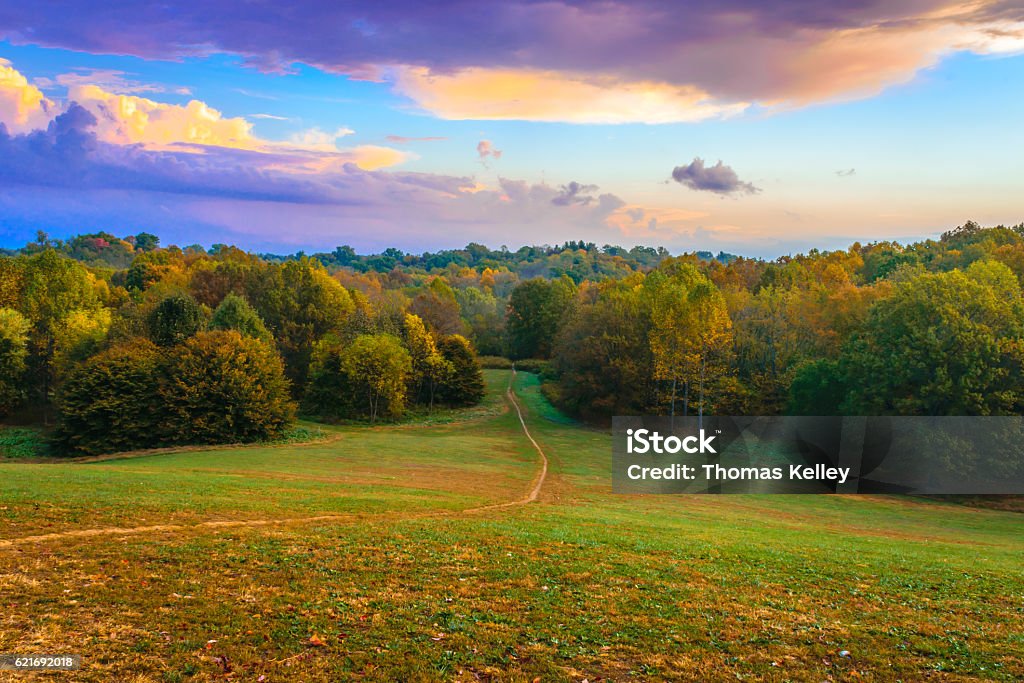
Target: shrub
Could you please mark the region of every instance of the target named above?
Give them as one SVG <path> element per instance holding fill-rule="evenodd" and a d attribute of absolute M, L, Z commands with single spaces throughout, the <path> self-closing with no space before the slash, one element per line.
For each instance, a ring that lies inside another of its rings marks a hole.
<path fill-rule="evenodd" d="M 295 409 L 290 399 L 281 359 L 270 344 L 229 331 L 201 332 L 181 345 L 164 350 L 147 340 L 138 339 L 112 347 L 81 363 L 71 371 L 57 395 L 61 416 L 55 443 L 68 454 L 95 454 L 185 444 L 249 442 L 273 439 L 282 435 L 292 423 Z"/>
<path fill-rule="evenodd" d="M 161 446 L 162 407 L 157 390 L 162 381 L 162 352 L 148 340 L 136 340 L 110 348 L 74 367 L 65 380 L 58 394 L 61 419 L 55 440 L 60 448 L 76 454 L 92 454 Z"/>
<path fill-rule="evenodd" d="M 542 376 L 549 372 L 550 362 L 542 359 L 524 359 L 515 361 L 515 370 L 537 374 Z"/>
<path fill-rule="evenodd" d="M 161 399 L 169 421 L 174 427 L 174 433 L 167 436 L 168 441 L 179 443 L 229 443 L 267 440 L 281 436 L 294 420 L 295 406 L 291 400 L 281 358 L 268 343 L 230 331 L 201 332 L 173 350 L 169 360 L 165 381 L 160 389 Z"/>

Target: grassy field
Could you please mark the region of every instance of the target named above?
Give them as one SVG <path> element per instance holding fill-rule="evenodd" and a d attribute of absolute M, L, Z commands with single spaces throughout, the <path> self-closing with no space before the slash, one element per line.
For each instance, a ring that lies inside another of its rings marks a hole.
<path fill-rule="evenodd" d="M 514 385 L 530 431 L 547 455 L 551 468 L 537 502 L 511 507 L 488 507 L 524 498 L 537 474 L 540 460 L 503 395 L 510 373 L 491 369 L 487 402 L 469 413 L 389 427 L 324 427 L 323 439 L 306 444 L 196 450 L 78 463 L 0 462 L 0 653 L 82 653 L 85 668 L 73 674 L 9 675 L 11 680 L 137 681 L 550 680 L 946 681 L 1024 679 L 1024 519 L 1018 514 L 901 498 L 814 496 L 617 497 L 610 492 L 610 436 L 571 423 L 545 403 L 533 376 L 519 373 Z"/>

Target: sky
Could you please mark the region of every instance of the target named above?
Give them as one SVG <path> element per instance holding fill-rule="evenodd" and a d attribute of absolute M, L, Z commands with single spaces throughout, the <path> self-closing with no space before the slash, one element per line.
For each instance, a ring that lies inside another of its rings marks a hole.
<path fill-rule="evenodd" d="M 438 2 L 171 2 L 69 2 L 0 4 L 0 247 L 21 246 L 42 228 L 55 238 L 102 229 L 121 235 L 155 231 L 167 244 L 228 243 L 261 252 L 317 251 L 348 243 L 364 254 L 394 246 L 410 253 L 460 247 L 474 240 L 494 248 L 584 240 L 602 244 L 663 246 L 674 252 L 710 249 L 768 258 L 813 248 L 843 248 L 855 241 L 912 240 L 933 236 L 970 219 L 985 225 L 1024 223 L 1024 0 L 778 0 L 695 0 Z"/>

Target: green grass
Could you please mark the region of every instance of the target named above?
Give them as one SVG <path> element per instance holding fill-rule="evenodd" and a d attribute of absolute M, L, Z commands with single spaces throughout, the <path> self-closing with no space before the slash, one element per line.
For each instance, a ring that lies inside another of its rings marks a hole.
<path fill-rule="evenodd" d="M 82 653 L 87 665 L 75 680 L 178 681 L 244 680 L 289 681 L 388 680 L 683 680 L 818 681 L 1019 680 L 1024 677 L 1024 529 L 1020 515 L 905 498 L 814 496 L 620 496 L 610 493 L 610 436 L 571 422 L 546 403 L 533 376 L 519 372 L 515 385 L 531 431 L 550 457 L 550 474 L 537 504 L 464 513 L 464 509 L 519 498 L 529 489 L 538 462 L 513 413 L 499 408 L 509 373 L 488 370 L 488 406 L 448 420 L 379 427 L 324 427 L 328 442 L 189 451 L 91 463 L 0 463 L 0 539 L 111 525 L 176 524 L 152 533 L 69 537 L 0 548 L 0 652 L 57 650 Z M 313 516 L 340 513 L 339 519 L 267 526 L 192 527 L 203 521 Z"/>

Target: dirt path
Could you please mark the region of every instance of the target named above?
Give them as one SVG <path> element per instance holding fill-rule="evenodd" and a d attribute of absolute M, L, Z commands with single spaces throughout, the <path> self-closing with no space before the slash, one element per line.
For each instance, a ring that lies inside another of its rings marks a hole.
<path fill-rule="evenodd" d="M 395 515 L 370 516 L 349 514 L 345 515 L 320 515 L 307 517 L 242 520 L 219 520 L 188 524 L 172 524 L 131 527 L 109 527 L 73 530 L 11 539 L 0 539 L 0 548 L 71 538 L 112 535 L 130 535 L 157 532 L 182 531 L 192 529 L 210 529 L 300 524 L 325 521 L 350 521 L 369 518 L 390 517 Z M 541 468 L 534 480 L 531 490 L 523 497 L 512 501 L 459 510 L 398 515 L 401 519 L 476 513 L 525 505 L 536 501 L 547 477 L 548 469 L 548 458 L 540 446 L 530 433 L 512 387 L 515 374 L 514 368 L 510 376 L 506 395 L 516 412 L 524 434 L 540 456 Z"/>
<path fill-rule="evenodd" d="M 541 470 L 535 479 L 533 487 L 526 496 L 518 500 L 463 510 L 463 514 L 494 509 L 513 507 L 527 504 L 536 501 L 547 477 L 548 467 L 548 459 L 542 448 L 532 436 L 526 424 L 520 407 L 513 390 L 512 385 L 516 372 L 513 367 L 506 395 L 515 409 L 523 431 L 525 435 L 539 455 L 541 460 Z"/>

